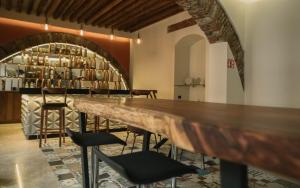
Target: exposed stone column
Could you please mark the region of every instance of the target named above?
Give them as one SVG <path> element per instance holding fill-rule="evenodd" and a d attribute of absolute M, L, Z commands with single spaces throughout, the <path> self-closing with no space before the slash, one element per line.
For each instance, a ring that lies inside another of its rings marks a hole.
<path fill-rule="evenodd" d="M 219 41 L 224 41 L 228 42 L 236 62 L 239 73 L 243 85 L 244 87 L 244 52 L 237 34 L 228 16 L 223 8 L 217 0 L 176 0 L 176 3 L 185 9 L 192 16 L 199 26 L 205 33 L 210 43 L 221 42 Z"/>

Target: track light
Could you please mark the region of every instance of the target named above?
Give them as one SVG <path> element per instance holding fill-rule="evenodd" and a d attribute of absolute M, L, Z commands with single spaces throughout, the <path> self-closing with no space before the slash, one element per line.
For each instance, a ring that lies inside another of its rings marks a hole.
<path fill-rule="evenodd" d="M 80 30 L 80 36 L 83 36 L 84 35 L 83 26 L 81 23 Z"/>
<path fill-rule="evenodd" d="M 46 16 L 44 28 L 46 32 L 47 31 L 49 30 L 48 23 L 48 18 Z"/>
<path fill-rule="evenodd" d="M 110 40 L 114 40 L 114 36 L 115 38 L 114 33 L 114 32 L 113 28 L 111 29 Z"/>
<path fill-rule="evenodd" d="M 138 33 L 137 39 L 136 42 L 138 44 L 142 43 L 141 42 L 140 34 Z"/>

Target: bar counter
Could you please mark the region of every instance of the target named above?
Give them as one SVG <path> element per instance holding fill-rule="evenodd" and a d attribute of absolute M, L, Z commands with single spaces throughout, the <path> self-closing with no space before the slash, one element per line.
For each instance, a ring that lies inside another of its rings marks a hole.
<path fill-rule="evenodd" d="M 82 112 L 95 114 L 107 118 L 121 121 L 127 124 L 153 132 L 162 134 L 168 137 L 170 141 L 179 147 L 194 152 L 198 152 L 217 157 L 221 159 L 221 179 L 222 187 L 227 187 L 226 184 L 232 187 L 243 187 L 247 178 L 247 164 L 260 168 L 300 180 L 300 109 L 263 107 L 255 106 L 237 105 L 210 103 L 182 101 L 166 100 L 126 99 L 127 98 L 115 99 L 98 99 L 85 96 L 78 96 L 74 98 L 74 107 Z M 228 184 L 228 179 L 234 179 L 238 186 Z"/>
<path fill-rule="evenodd" d="M 39 134 L 39 130 L 41 117 L 41 106 L 43 102 L 43 98 L 41 92 L 41 88 L 20 88 L 19 92 L 21 93 L 21 121 L 24 133 L 27 139 L 35 138 Z M 65 110 L 65 118 L 66 116 L 65 123 L 66 127 L 78 129 L 79 123 L 79 117 L 78 112 L 73 106 L 73 101 L 74 96 L 87 95 L 89 94 L 89 89 L 67 89 L 67 103 L 68 107 Z M 49 128 L 58 128 L 59 118 L 57 111 L 49 111 L 48 118 L 48 123 Z M 47 95 L 47 102 L 62 102 L 63 98 L 62 96 L 52 95 Z M 93 123 L 94 119 L 91 115 L 88 119 L 88 123 Z M 107 95 L 96 95 L 99 97 L 107 97 Z"/>

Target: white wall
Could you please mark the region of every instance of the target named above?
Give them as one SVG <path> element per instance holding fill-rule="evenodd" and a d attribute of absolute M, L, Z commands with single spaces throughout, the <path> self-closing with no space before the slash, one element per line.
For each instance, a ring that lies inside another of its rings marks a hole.
<path fill-rule="evenodd" d="M 206 75 L 206 101 L 211 102 L 226 103 L 227 99 L 227 44 L 228 43 L 224 42 L 223 43 L 219 43 L 211 44 L 209 48 L 209 67 L 205 70 L 207 70 Z"/>
<path fill-rule="evenodd" d="M 300 0 L 261 0 L 248 4 L 247 3 L 246 20 L 246 67 L 246 83 L 246 103 L 249 104 L 273 106 L 300 107 L 300 48 L 300 16 L 299 12 Z"/>
<path fill-rule="evenodd" d="M 189 77 L 190 73 L 189 65 L 190 63 L 190 47 L 186 44 L 181 44 L 177 43 L 175 47 L 175 60 L 174 71 L 175 69 L 174 78 L 174 85 L 178 85 L 174 87 L 174 99 L 179 99 L 179 96 L 181 97 L 180 99 L 185 100 L 189 100 L 190 92 L 189 88 L 182 86 L 177 86 L 179 85 L 183 85 L 186 78 Z"/>
<path fill-rule="evenodd" d="M 245 14 L 247 1 L 254 1 L 252 0 L 219 0 L 219 1 L 225 10 L 235 29 L 236 30 L 241 42 L 242 46 L 244 46 L 245 40 Z"/>
<path fill-rule="evenodd" d="M 205 76 L 205 70 L 206 56 L 205 58 L 206 53 L 205 44 L 205 40 L 202 39 L 194 43 L 190 48 L 190 68 L 189 66 L 190 72 L 190 77 L 195 78 L 199 78 L 200 76 L 201 81 L 206 79 Z M 189 90 L 189 100 L 194 101 L 205 101 L 205 87 L 199 86 L 195 86 L 197 87 L 190 87 Z"/>
<path fill-rule="evenodd" d="M 228 101 L 232 103 L 243 103 L 243 91 L 241 85 L 236 79 L 238 78 L 237 72 L 233 72 L 228 77 L 227 64 L 228 55 L 227 48 L 227 42 L 211 44 L 208 43 L 202 30 L 197 25 L 176 31 L 171 33 L 167 33 L 167 26 L 178 22 L 190 17 L 186 11 L 147 27 L 139 31 L 142 40 L 142 44 L 138 45 L 134 42 L 131 43 L 131 77 L 133 88 L 138 89 L 157 89 L 159 98 L 174 99 L 174 84 L 182 84 L 187 74 L 193 77 L 200 77 L 205 80 L 205 88 L 201 87 L 195 87 L 188 90 L 184 87 L 176 89 L 176 93 L 181 93 L 182 99 L 186 99 L 198 101 L 205 101 L 226 103 Z M 183 46 L 180 53 L 175 54 L 175 46 L 181 39 L 194 34 L 204 36 L 199 42 L 189 46 Z M 190 62 L 189 71 L 184 67 L 178 69 L 178 75 L 183 74 L 177 78 L 183 78 L 175 81 L 174 77 L 175 69 L 175 58 L 178 54 L 177 61 Z M 239 98 L 235 97 L 232 93 L 235 91 L 242 91 L 242 92 L 237 94 Z M 236 89 L 230 93 L 227 92 L 228 89 Z M 231 88 L 227 88 L 228 81 Z M 189 51 L 190 55 L 186 55 Z M 240 87 L 237 89 L 232 87 Z M 226 96 L 229 94 L 229 98 Z"/>
<path fill-rule="evenodd" d="M 244 92 L 242 84 L 236 64 L 231 68 L 227 68 L 227 103 L 234 104 L 244 104 Z M 227 59 L 234 59 L 232 52 L 228 44 L 227 46 Z"/>
<path fill-rule="evenodd" d="M 300 16 L 299 12 L 300 0 L 220 0 L 227 13 L 231 19 L 237 32 L 240 37 L 245 53 L 245 104 L 271 106 L 294 107 L 300 107 L 300 83 L 299 85 L 300 76 L 299 72 L 300 68 Z"/>
<path fill-rule="evenodd" d="M 140 35 L 142 39 L 142 43 L 138 45 L 134 42 L 131 43 L 132 46 L 131 51 L 131 76 L 133 88 L 138 89 L 158 89 L 158 97 L 161 98 L 173 99 L 174 95 L 174 73 L 175 51 L 175 45 L 179 40 L 188 35 L 193 34 L 204 36 L 203 31 L 196 25 L 170 33 L 167 33 L 167 26 L 178 22 L 191 17 L 187 12 L 183 12 L 154 24 L 143 29 L 139 31 Z M 205 49 L 209 45 L 207 41 L 205 43 Z"/>

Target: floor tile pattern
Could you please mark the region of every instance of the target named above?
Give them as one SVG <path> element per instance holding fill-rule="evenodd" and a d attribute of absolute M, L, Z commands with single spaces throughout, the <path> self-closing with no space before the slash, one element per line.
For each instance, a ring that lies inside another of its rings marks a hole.
<path fill-rule="evenodd" d="M 55 139 L 49 139 L 42 149 L 43 152 L 47 158 L 48 162 L 58 179 L 62 188 L 77 188 L 81 187 L 81 183 L 80 148 L 73 144 L 70 139 L 66 138 L 66 143 L 59 149 L 57 140 Z M 197 187 L 210 188 L 220 188 L 219 173 L 219 160 L 209 157 L 205 157 L 206 163 L 206 170 L 199 170 L 199 174 L 189 174 L 178 178 L 177 181 L 178 187 L 191 188 Z M 249 183 L 249 188 L 300 188 L 300 185 L 295 184 L 258 169 L 250 167 L 248 171 Z M 117 187 L 128 188 L 135 187 L 134 185 L 123 178 L 103 162 L 100 162 L 100 171 L 99 175 L 100 187 L 119 188 Z M 193 165 L 202 168 L 201 155 L 199 154 L 194 154 L 184 151 L 181 156 L 181 160 L 183 163 Z M 102 146 L 100 150 L 109 155 L 119 155 L 123 147 L 119 145 L 111 145 L 109 146 Z M 159 182 L 154 185 L 154 187 L 161 188 L 170 187 L 170 182 L 168 179 L 167 181 Z M 142 138 L 138 137 L 134 148 L 134 152 L 140 150 L 142 146 Z M 131 135 L 128 141 L 128 145 L 125 149 L 125 153 L 129 153 L 131 149 L 131 144 L 133 141 L 133 136 Z M 165 144 L 160 151 L 167 154 L 170 148 L 169 144 Z M 120 138 L 125 139 L 126 133 L 116 133 Z M 151 142 L 154 143 L 154 138 Z"/>

